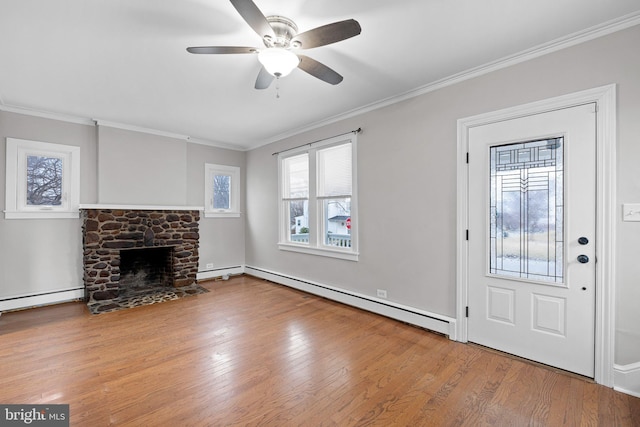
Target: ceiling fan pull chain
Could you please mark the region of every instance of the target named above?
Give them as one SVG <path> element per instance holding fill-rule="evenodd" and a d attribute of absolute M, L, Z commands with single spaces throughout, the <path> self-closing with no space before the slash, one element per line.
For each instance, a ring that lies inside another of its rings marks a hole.
<path fill-rule="evenodd" d="M 279 91 L 280 87 L 279 89 L 279 76 L 277 76 L 276 79 L 276 99 L 278 99 L 280 98 Z"/>

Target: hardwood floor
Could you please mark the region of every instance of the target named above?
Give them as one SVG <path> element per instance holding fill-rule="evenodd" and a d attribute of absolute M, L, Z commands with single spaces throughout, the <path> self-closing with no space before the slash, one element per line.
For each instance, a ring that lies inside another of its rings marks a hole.
<path fill-rule="evenodd" d="M 450 425 L 555 426 L 640 426 L 640 400 L 577 377 L 509 357 L 475 346 L 454 342 L 445 337 L 389 319 L 248 276 L 240 276 L 227 281 L 203 283 L 212 292 L 169 302 L 93 316 L 82 303 L 73 303 L 3 314 L 0 318 L 0 403 L 44 404 L 49 403 L 70 403 L 71 426 L 125 425 L 130 426 L 246 426 L 446 426 Z"/>

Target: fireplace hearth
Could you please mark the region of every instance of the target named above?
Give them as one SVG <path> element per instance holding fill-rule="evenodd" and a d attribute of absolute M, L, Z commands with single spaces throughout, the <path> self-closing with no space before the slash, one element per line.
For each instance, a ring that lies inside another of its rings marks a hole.
<path fill-rule="evenodd" d="M 108 306 L 121 300 L 130 300 L 135 297 L 148 297 L 158 291 L 167 290 L 178 294 L 186 292 L 196 284 L 199 256 L 199 210 L 157 209 L 125 209 L 89 208 L 81 207 L 83 220 L 83 261 L 85 292 L 85 299 L 88 305 Z"/>

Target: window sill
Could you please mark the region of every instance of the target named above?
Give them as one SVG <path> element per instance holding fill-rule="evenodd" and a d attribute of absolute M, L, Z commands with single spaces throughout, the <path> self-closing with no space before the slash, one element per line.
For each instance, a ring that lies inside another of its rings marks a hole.
<path fill-rule="evenodd" d="M 78 219 L 80 215 L 79 211 L 54 211 L 50 210 L 32 211 L 5 211 L 5 219 Z"/>
<path fill-rule="evenodd" d="M 277 243 L 280 250 L 296 252 L 319 256 L 335 258 L 351 261 L 358 261 L 359 257 L 359 253 L 355 252 L 348 252 L 343 250 L 313 247 L 306 246 L 288 243 Z"/>
<path fill-rule="evenodd" d="M 239 212 L 221 212 L 205 211 L 204 213 L 204 217 L 207 218 L 237 218 L 241 217 Z"/>

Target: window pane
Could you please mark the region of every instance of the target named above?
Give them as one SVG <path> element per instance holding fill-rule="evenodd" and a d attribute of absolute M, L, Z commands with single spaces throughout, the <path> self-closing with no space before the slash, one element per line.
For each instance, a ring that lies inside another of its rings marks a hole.
<path fill-rule="evenodd" d="M 297 243 L 302 243 L 309 244 L 309 221 L 308 200 L 302 201 L 291 201 L 285 202 L 289 216 L 289 228 L 290 232 L 289 237 L 289 241 Z"/>
<path fill-rule="evenodd" d="M 323 218 L 325 234 L 323 241 L 325 245 L 330 246 L 351 248 L 351 198 L 344 198 L 342 199 L 329 199 L 323 200 Z"/>
<path fill-rule="evenodd" d="M 501 275 L 562 283 L 563 276 L 563 138 L 555 138 L 546 140 L 490 147 L 491 182 L 490 209 L 490 273 Z"/>
<path fill-rule="evenodd" d="M 213 209 L 224 209 L 226 210 L 230 209 L 231 201 L 230 191 L 231 187 L 231 175 L 220 175 L 216 174 L 213 178 Z"/>
<path fill-rule="evenodd" d="M 351 144 L 349 143 L 317 151 L 318 163 L 318 197 L 329 196 L 351 195 L 352 189 L 352 151 Z"/>
<path fill-rule="evenodd" d="M 308 154 L 304 154 L 284 159 L 283 164 L 283 187 L 283 198 L 307 198 L 309 194 L 309 175 Z"/>
<path fill-rule="evenodd" d="M 39 205 L 58 206 L 62 204 L 63 166 L 63 159 L 54 157 L 32 156 L 27 156 L 27 205 Z"/>

